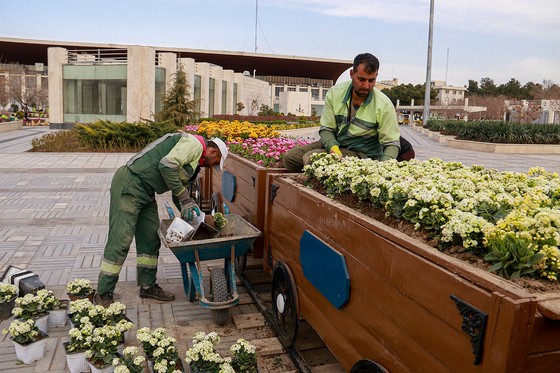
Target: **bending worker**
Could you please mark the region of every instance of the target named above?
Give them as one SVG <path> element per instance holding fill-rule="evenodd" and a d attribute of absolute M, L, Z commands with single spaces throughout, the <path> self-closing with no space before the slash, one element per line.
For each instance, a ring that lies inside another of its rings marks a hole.
<path fill-rule="evenodd" d="M 110 191 L 109 231 L 100 270 L 98 288 L 94 298 L 96 304 L 106 306 L 113 302 L 113 294 L 124 262 L 128 254 L 133 237 L 136 237 L 137 265 L 137 283 L 140 287 L 139 295 L 143 298 L 151 298 L 163 301 L 171 301 L 175 299 L 173 293 L 163 290 L 156 282 L 156 277 L 160 243 L 157 231 L 160 223 L 155 193 L 161 194 L 170 190 L 173 194 L 173 200 L 185 220 L 191 220 L 195 214 L 201 213 L 185 186 L 195 183 L 200 167 L 213 167 L 222 173 L 224 161 L 229 153 L 223 141 L 217 138 L 208 141 L 199 136 L 183 133 L 170 133 L 153 142 L 129 160 L 127 164 L 118 169 L 113 178 Z"/>
<path fill-rule="evenodd" d="M 293 148 L 284 154 L 284 165 L 291 172 L 302 172 L 303 166 L 309 164 L 311 155 L 315 153 L 327 152 L 337 154 L 340 158 L 344 156 L 367 157 L 382 161 L 398 158 L 400 146 L 400 135 L 395 110 L 391 100 L 374 86 L 378 75 L 379 63 L 378 59 L 370 53 L 364 53 L 355 57 L 353 67 L 350 73 L 351 80 L 334 86 L 326 93 L 325 104 L 321 117 L 320 140 L 309 144 Z"/>

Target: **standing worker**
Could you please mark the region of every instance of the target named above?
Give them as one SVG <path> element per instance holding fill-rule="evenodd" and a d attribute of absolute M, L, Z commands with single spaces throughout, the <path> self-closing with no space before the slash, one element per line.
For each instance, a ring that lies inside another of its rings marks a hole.
<path fill-rule="evenodd" d="M 200 215 L 200 211 L 185 186 L 193 184 L 201 167 L 214 167 L 217 171 L 222 172 L 224 162 L 228 154 L 227 147 L 222 140 L 215 138 L 208 141 L 199 136 L 185 133 L 170 133 L 153 142 L 129 160 L 127 164 L 118 169 L 113 178 L 110 191 L 109 232 L 100 269 L 98 287 L 94 300 L 96 304 L 106 307 L 112 303 L 114 291 L 124 262 L 128 254 L 133 237 L 136 237 L 137 263 L 137 283 L 140 287 L 139 295 L 143 298 L 151 298 L 163 301 L 171 301 L 175 299 L 173 293 L 163 290 L 156 282 L 156 277 L 159 251 L 161 243 L 157 231 L 160 223 L 155 195 L 164 193 L 171 190 L 173 194 L 173 200 L 185 220 L 192 220 L 195 213 Z"/>
<path fill-rule="evenodd" d="M 400 146 L 400 135 L 395 110 L 391 100 L 374 86 L 378 75 L 379 63 L 378 59 L 370 53 L 364 53 L 355 57 L 353 67 L 350 73 L 351 80 L 333 86 L 326 94 L 324 110 L 321 116 L 321 126 L 319 132 L 321 139 L 313 143 L 293 148 L 284 154 L 284 165 L 291 172 L 302 172 L 303 166 L 310 163 L 310 156 L 315 153 L 336 153 L 340 158 L 344 156 L 367 157 L 383 161 L 397 158 Z"/>

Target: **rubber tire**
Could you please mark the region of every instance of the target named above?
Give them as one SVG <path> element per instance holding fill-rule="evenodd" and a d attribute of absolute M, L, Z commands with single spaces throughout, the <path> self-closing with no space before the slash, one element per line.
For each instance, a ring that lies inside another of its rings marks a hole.
<path fill-rule="evenodd" d="M 297 313 L 296 285 L 290 270 L 286 264 L 278 260 L 274 266 L 273 271 L 271 287 L 272 310 L 273 318 L 278 334 L 278 338 L 285 348 L 291 346 L 296 339 L 299 329 L 299 319 Z M 277 299 L 280 294 L 284 301 L 284 312 L 280 313 L 277 306 Z"/>
<path fill-rule="evenodd" d="M 218 194 L 217 193 L 213 193 L 211 199 L 211 210 L 214 210 L 215 213 L 219 212 L 222 213 L 222 206 L 220 203 L 220 198 Z"/>
<path fill-rule="evenodd" d="M 236 274 L 241 275 L 244 271 L 246 267 L 247 261 L 247 254 L 246 252 L 243 256 L 235 257 L 234 262 L 235 270 Z"/>
<path fill-rule="evenodd" d="M 355 363 L 351 369 L 350 373 L 389 373 L 385 368 L 378 364 L 370 360 L 364 359 Z"/>
<path fill-rule="evenodd" d="M 212 296 L 214 302 L 222 302 L 226 301 L 228 297 L 227 286 L 224 270 L 221 268 L 216 267 L 211 269 L 210 274 L 210 288 Z M 228 321 L 229 315 L 229 309 L 227 308 L 225 309 L 212 309 L 212 317 L 214 322 L 218 325 L 224 325 Z"/>

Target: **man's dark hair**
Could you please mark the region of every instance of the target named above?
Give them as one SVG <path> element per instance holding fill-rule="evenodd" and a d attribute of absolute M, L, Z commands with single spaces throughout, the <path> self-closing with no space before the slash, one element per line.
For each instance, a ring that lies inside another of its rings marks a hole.
<path fill-rule="evenodd" d="M 364 67 L 365 72 L 370 73 L 377 72 L 379 68 L 379 61 L 376 57 L 369 53 L 364 53 L 357 55 L 354 60 L 353 69 L 354 72 L 356 72 L 359 65 L 363 63 L 365 64 L 365 69 Z"/>

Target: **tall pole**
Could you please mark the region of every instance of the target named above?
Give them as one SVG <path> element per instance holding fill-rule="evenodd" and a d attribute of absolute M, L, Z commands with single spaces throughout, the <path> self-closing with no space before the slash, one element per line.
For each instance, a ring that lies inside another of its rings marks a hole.
<path fill-rule="evenodd" d="M 449 53 L 449 47 L 447 50 L 447 55 L 446 70 L 445 81 L 445 85 L 447 85 L 448 69 Z"/>
<path fill-rule="evenodd" d="M 428 47 L 427 66 L 426 78 L 425 91 L 425 97 L 423 119 L 423 123 L 426 124 L 429 119 L 430 105 L 431 79 L 431 71 L 432 55 L 433 33 L 433 28 L 434 6 L 434 0 L 430 0 L 430 10 L 429 33 Z"/>
<path fill-rule="evenodd" d="M 256 0 L 256 11 L 255 28 L 255 53 L 257 53 L 257 33 L 258 15 L 258 0 Z"/>

